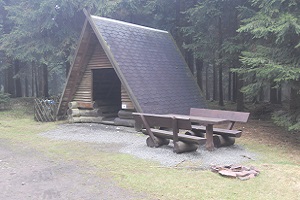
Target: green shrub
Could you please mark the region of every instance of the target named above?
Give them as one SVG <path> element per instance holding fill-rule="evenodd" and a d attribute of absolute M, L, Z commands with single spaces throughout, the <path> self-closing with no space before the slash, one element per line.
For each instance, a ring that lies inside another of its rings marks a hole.
<path fill-rule="evenodd" d="M 5 108 L 7 104 L 11 103 L 10 102 L 10 94 L 5 93 L 1 92 L 0 93 L 0 108 Z"/>
<path fill-rule="evenodd" d="M 299 132 L 300 130 L 300 111 L 295 111 L 291 113 L 292 112 L 283 111 L 273 112 L 272 118 L 274 121 L 276 125 L 285 127 L 290 131 Z"/>

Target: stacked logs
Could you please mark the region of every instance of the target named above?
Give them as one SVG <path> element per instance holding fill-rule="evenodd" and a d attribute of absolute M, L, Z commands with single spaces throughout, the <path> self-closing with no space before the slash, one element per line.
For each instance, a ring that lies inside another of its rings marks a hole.
<path fill-rule="evenodd" d="M 120 110 L 118 113 L 118 117 L 114 119 L 114 124 L 118 126 L 123 126 L 134 127 L 135 123 L 135 121 L 132 114 L 135 111 L 131 110 Z"/>
<path fill-rule="evenodd" d="M 93 102 L 94 103 L 80 102 L 70 102 L 68 105 L 69 108 L 67 112 L 69 122 L 74 123 L 101 123 L 103 117 L 99 115 L 99 110 L 97 104 Z"/>
<path fill-rule="evenodd" d="M 131 110 L 120 110 L 120 106 L 111 102 L 110 103 L 112 104 L 108 104 L 104 102 L 96 102 L 90 103 L 84 102 L 80 102 L 76 101 L 78 102 L 70 102 L 68 105 L 69 108 L 67 112 L 68 116 L 69 122 L 74 123 L 100 123 L 113 124 L 119 126 L 125 126 L 134 127 L 135 123 L 132 113 L 135 111 Z"/>
<path fill-rule="evenodd" d="M 98 114 L 104 118 L 109 119 L 109 118 L 113 118 L 117 117 L 117 114 L 121 107 L 120 102 L 112 100 L 97 100 L 96 103 L 98 110 Z"/>

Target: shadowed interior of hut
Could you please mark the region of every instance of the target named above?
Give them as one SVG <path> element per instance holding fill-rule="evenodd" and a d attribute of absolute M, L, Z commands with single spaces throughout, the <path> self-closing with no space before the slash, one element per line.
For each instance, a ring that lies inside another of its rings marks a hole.
<path fill-rule="evenodd" d="M 93 78 L 93 87 L 92 91 L 93 95 L 93 101 L 95 101 L 98 107 L 98 114 L 103 117 L 107 119 L 112 119 L 112 120 L 118 116 L 119 109 L 120 111 L 121 109 L 121 83 L 116 73 L 113 68 L 104 68 L 100 69 L 96 69 L 92 70 Z"/>

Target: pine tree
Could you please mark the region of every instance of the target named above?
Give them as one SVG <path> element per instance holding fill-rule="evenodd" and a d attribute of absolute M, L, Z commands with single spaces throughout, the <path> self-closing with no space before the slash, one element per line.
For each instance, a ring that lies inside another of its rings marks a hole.
<path fill-rule="evenodd" d="M 241 61 L 245 67 L 239 71 L 248 77 L 255 78 L 253 82 L 244 88 L 244 92 L 253 96 L 257 95 L 263 85 L 268 84 L 273 85 L 273 88 L 280 87 L 281 84 L 285 83 L 291 85 L 291 93 L 288 112 L 281 112 L 280 115 L 274 115 L 274 119 L 282 125 L 284 121 L 286 125 L 288 125 L 290 130 L 300 129 L 300 42 L 300 4 L 298 1 L 290 0 L 273 0 L 269 1 L 263 0 L 252 0 L 252 11 L 253 15 L 243 21 L 243 24 L 239 30 L 241 32 L 249 35 L 253 38 L 252 42 L 247 51 L 244 51 L 241 58 Z"/>

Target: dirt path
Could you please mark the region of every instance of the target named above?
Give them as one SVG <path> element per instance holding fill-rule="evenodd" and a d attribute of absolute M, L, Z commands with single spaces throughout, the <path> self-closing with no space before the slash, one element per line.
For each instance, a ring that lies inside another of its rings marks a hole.
<path fill-rule="evenodd" d="M 98 177 L 92 174 L 93 168 L 83 167 L 74 162 L 51 160 L 40 153 L 27 147 L 22 147 L 10 144 L 6 141 L 0 139 L 0 172 L 1 176 L 0 183 L 0 199 L 11 200 L 23 200 L 60 199 L 58 200 L 70 199 L 99 200 L 148 199 L 144 195 L 131 192 L 119 187 L 111 179 Z"/>

